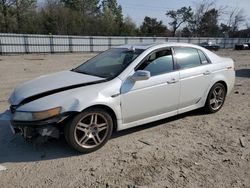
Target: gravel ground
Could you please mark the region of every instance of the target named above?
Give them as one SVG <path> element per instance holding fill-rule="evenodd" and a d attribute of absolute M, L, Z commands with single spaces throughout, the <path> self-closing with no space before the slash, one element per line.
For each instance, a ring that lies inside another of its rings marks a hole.
<path fill-rule="evenodd" d="M 250 51 L 219 50 L 218 54 L 231 57 L 236 61 L 237 77 L 234 91 L 227 97 L 225 105 L 218 113 L 208 115 L 199 110 L 194 111 L 174 117 L 116 133 L 112 138 L 102 149 L 90 154 L 80 155 L 69 148 L 64 139 L 52 140 L 45 144 L 35 145 L 25 142 L 21 136 L 13 136 L 8 127 L 0 126 L 0 187 L 4 188 L 9 187 L 136 187 L 243 187 L 250 187 Z M 20 83 L 44 74 L 72 68 L 80 64 L 84 60 L 93 56 L 95 54 L 61 54 L 47 55 L 30 55 L 0 56 L 0 112 L 4 111 L 8 106 L 7 100 L 13 88 Z"/>

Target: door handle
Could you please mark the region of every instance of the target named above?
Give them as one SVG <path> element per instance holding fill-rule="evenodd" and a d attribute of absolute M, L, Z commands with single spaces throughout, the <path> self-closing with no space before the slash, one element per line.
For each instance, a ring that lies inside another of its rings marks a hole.
<path fill-rule="evenodd" d="M 207 70 L 207 71 L 203 73 L 203 75 L 207 75 L 211 74 L 211 72 Z"/>
<path fill-rule="evenodd" d="M 166 82 L 169 84 L 173 84 L 179 81 L 173 78 L 170 80 Z"/>

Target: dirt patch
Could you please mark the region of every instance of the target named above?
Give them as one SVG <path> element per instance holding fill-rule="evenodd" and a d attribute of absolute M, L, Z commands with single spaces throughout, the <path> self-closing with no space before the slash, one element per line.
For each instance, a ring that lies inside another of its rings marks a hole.
<path fill-rule="evenodd" d="M 250 51 L 221 50 L 215 53 L 235 59 L 237 72 L 236 85 L 233 92 L 227 98 L 224 107 L 216 114 L 205 114 L 199 110 L 127 130 L 116 133 L 110 141 L 99 151 L 85 155 L 80 155 L 69 148 L 63 139 L 49 141 L 48 143 L 37 146 L 27 143 L 19 136 L 13 136 L 9 128 L 0 126 L 0 164 L 7 169 L 0 172 L 0 187 L 137 187 L 141 186 L 152 187 L 250 187 L 250 99 L 250 79 L 249 75 L 250 63 Z M 57 54 L 47 55 L 31 55 L 3 56 L 0 66 L 0 111 L 4 111 L 8 106 L 7 100 L 13 88 L 20 83 L 38 76 L 62 70 L 67 70 L 77 66 L 83 61 L 93 56 L 95 54 Z"/>

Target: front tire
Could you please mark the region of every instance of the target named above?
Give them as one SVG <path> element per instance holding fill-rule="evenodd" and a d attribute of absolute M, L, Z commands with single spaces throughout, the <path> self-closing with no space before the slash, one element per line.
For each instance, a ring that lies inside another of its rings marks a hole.
<path fill-rule="evenodd" d="M 113 129 L 113 122 L 111 117 L 105 110 L 98 108 L 93 108 L 84 111 L 73 118 L 65 127 L 65 128 L 64 132 L 66 140 L 71 147 L 78 151 L 82 153 L 89 153 L 97 150 L 103 146 L 104 146 L 111 136 Z"/>
<path fill-rule="evenodd" d="M 217 83 L 213 85 L 214 86 L 210 89 L 206 102 L 204 109 L 209 113 L 214 113 L 220 110 L 224 103 L 226 96 L 226 89 L 224 85 L 220 83 Z"/>

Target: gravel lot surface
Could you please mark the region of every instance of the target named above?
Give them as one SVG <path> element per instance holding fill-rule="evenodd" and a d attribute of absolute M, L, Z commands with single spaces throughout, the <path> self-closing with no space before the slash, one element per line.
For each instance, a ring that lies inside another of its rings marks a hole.
<path fill-rule="evenodd" d="M 25 142 L 20 135 L 12 136 L 9 127 L 0 126 L 0 188 L 17 187 L 145 187 L 237 187 L 250 187 L 250 51 L 221 50 L 216 53 L 224 56 L 231 57 L 236 61 L 237 77 L 234 91 L 227 98 L 223 108 L 218 113 L 208 115 L 199 110 L 127 130 L 115 133 L 111 140 L 101 149 L 91 154 L 80 155 L 69 148 L 64 139 L 52 140 L 45 144 L 35 145 Z M 60 54 L 46 55 L 24 55 L 0 56 L 0 112 L 5 111 L 8 107 L 7 99 L 14 87 L 20 83 L 41 75 L 75 67 L 95 54 Z"/>

